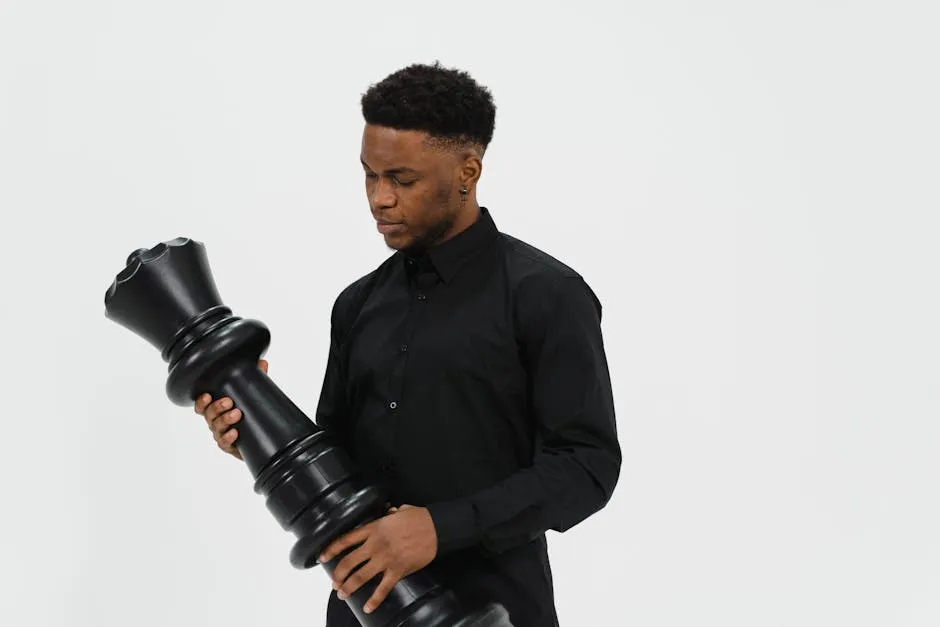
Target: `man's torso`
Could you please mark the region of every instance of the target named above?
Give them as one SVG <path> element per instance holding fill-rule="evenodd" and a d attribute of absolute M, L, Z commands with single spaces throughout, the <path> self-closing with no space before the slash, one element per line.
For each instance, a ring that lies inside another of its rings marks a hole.
<path fill-rule="evenodd" d="M 536 296 L 545 284 L 575 272 L 535 248 L 497 231 L 485 213 L 482 221 L 441 258 L 410 263 L 399 253 L 345 290 L 339 305 L 344 325 L 339 353 L 345 375 L 347 447 L 358 466 L 387 489 L 392 503 L 419 505 L 455 498 L 487 488 L 530 464 L 537 441 L 528 388 L 527 365 L 521 355 L 524 337 L 522 309 L 541 306 Z M 498 601 L 511 608 L 515 627 L 550 627 L 556 624 L 551 574 L 544 535 L 533 538 L 520 538 L 515 548 L 497 553 L 480 546 L 453 553 L 429 565 L 426 570 L 471 602 Z M 358 625 L 347 610 L 333 595 L 328 626 Z"/>

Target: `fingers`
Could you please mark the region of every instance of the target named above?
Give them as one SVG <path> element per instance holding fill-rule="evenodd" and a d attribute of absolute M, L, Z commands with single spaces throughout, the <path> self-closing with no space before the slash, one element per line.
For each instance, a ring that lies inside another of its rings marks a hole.
<path fill-rule="evenodd" d="M 373 560 L 369 560 L 360 568 L 353 573 L 337 591 L 337 595 L 340 600 L 345 600 L 361 588 L 365 584 L 383 572 L 384 568 L 379 564 Z"/>
<path fill-rule="evenodd" d="M 203 414 L 206 419 L 209 423 L 213 422 L 219 415 L 233 407 L 233 402 L 229 397 L 225 397 L 216 400 L 207 406 Z"/>
<path fill-rule="evenodd" d="M 400 574 L 392 569 L 387 569 L 379 585 L 364 607 L 365 613 L 370 613 L 376 609 L 385 599 L 400 579 Z"/>
<path fill-rule="evenodd" d="M 215 439 L 220 449 L 235 456 L 240 458 L 240 454 L 235 446 L 235 443 L 238 437 L 238 433 L 236 429 L 233 428 L 223 433 L 215 435 Z"/>
<path fill-rule="evenodd" d="M 212 401 L 212 397 L 208 393 L 204 393 L 198 397 L 195 402 L 194 409 L 196 413 L 200 415 L 204 415 L 206 410 L 208 406 Z"/>
<path fill-rule="evenodd" d="M 241 409 L 235 408 L 220 414 L 209 422 L 211 428 L 217 437 L 222 435 L 228 431 L 230 427 L 240 420 L 242 416 Z"/>
<path fill-rule="evenodd" d="M 242 418 L 242 413 L 238 408 L 234 408 L 232 399 L 225 397 L 213 401 L 211 394 L 203 393 L 195 399 L 194 409 L 196 413 L 204 417 L 219 448 L 241 460 L 243 458 L 235 446 L 238 435 L 238 431 L 232 426 Z M 258 364 L 259 369 L 267 375 L 269 367 L 268 361 L 264 359 L 259 359 Z"/>
<path fill-rule="evenodd" d="M 226 397 L 213 401 L 210 395 L 206 393 L 199 396 L 196 400 L 194 410 L 204 417 L 219 448 L 241 460 L 242 458 L 235 445 L 239 433 L 232 426 L 242 418 L 242 412 L 238 408 L 234 408 L 232 400 Z"/>
<path fill-rule="evenodd" d="M 321 563 L 330 561 L 337 555 L 358 544 L 365 542 L 372 527 L 372 523 L 354 530 L 342 536 L 334 541 L 320 554 L 319 559 Z"/>
<path fill-rule="evenodd" d="M 355 573 L 357 574 L 367 566 L 374 568 L 378 565 L 373 561 L 369 561 L 372 557 L 368 543 L 365 543 L 342 558 L 334 570 L 333 577 L 333 588 L 338 591 L 342 590 L 344 594 L 341 598 L 342 600 L 357 589 L 362 582 L 349 581 L 351 573 L 364 563 L 369 562 Z"/>

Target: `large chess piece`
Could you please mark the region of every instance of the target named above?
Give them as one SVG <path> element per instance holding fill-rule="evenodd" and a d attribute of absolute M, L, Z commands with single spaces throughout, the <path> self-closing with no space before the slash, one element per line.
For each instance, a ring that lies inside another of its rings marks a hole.
<path fill-rule="evenodd" d="M 384 514 L 386 498 L 378 487 L 366 483 L 344 451 L 300 410 L 257 365 L 270 342 L 269 329 L 259 321 L 237 317 L 221 302 L 202 243 L 184 237 L 133 252 L 105 295 L 105 316 L 156 346 L 168 367 L 166 394 L 173 403 L 181 406 L 192 405 L 198 395 L 207 391 L 215 398 L 229 396 L 242 413 L 236 445 L 254 481 L 254 490 L 265 498 L 267 507 L 284 529 L 293 532 L 297 539 L 290 553 L 291 564 L 303 570 L 318 565 L 317 556 L 333 539 Z M 373 614 L 365 614 L 362 608 L 377 586 L 380 576 L 364 585 L 346 601 L 363 627 L 512 627 L 505 609 L 497 604 L 471 609 L 422 571 L 401 580 Z M 343 554 L 322 565 L 331 576 Z"/>

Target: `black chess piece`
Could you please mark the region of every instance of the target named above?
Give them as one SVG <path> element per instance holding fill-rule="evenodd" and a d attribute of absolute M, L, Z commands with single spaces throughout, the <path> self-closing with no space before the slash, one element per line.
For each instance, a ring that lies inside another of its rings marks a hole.
<path fill-rule="evenodd" d="M 298 538 L 290 553 L 290 562 L 300 570 L 318 566 L 317 556 L 334 539 L 385 514 L 386 497 L 380 488 L 366 482 L 344 450 L 298 408 L 257 365 L 270 343 L 270 330 L 260 321 L 238 317 L 222 302 L 211 272 L 203 243 L 187 238 L 179 238 L 132 252 L 105 295 L 105 316 L 155 346 L 168 366 L 166 394 L 173 403 L 181 406 L 192 405 L 198 396 L 206 391 L 216 398 L 228 396 L 242 412 L 236 445 L 254 481 L 254 490 L 265 498 L 266 505 L 280 525 Z M 366 614 L 362 608 L 378 585 L 381 575 L 366 583 L 346 601 L 363 627 L 512 627 L 506 608 L 494 602 L 483 607 L 466 607 L 454 594 L 421 570 L 401 580 L 374 613 Z M 322 565 L 330 576 L 345 553 Z"/>

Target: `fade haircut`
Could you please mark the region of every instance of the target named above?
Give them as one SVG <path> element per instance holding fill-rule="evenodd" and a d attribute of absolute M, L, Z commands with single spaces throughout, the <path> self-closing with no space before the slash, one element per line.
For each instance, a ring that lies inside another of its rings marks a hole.
<path fill-rule="evenodd" d="M 496 108 L 490 91 L 476 82 L 465 70 L 443 68 L 438 60 L 433 65 L 413 64 L 392 73 L 378 83 L 371 85 L 361 98 L 362 114 L 367 124 L 403 130 L 422 131 L 428 133 L 431 145 L 457 150 L 475 146 L 482 157 L 493 137 Z"/>

